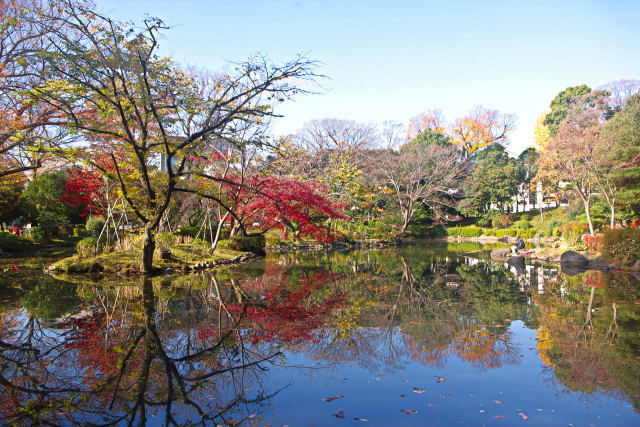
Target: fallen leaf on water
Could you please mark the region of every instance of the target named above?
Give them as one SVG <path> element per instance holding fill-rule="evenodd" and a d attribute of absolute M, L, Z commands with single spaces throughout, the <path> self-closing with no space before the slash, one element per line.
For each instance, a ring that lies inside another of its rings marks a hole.
<path fill-rule="evenodd" d="M 427 406 L 429 407 L 433 407 L 436 405 L 432 403 L 428 403 Z"/>
<path fill-rule="evenodd" d="M 420 394 L 425 392 L 426 391 L 418 388 L 419 387 L 414 387 L 413 390 L 413 392 Z"/>
<path fill-rule="evenodd" d="M 524 420 L 528 419 L 528 416 L 526 415 L 522 412 L 518 413 L 518 415 L 522 417 Z"/>
<path fill-rule="evenodd" d="M 495 400 L 493 401 L 497 404 L 502 404 L 503 402 L 499 400 Z"/>
<path fill-rule="evenodd" d="M 504 416 L 502 415 L 498 415 L 494 416 L 494 418 L 504 418 Z"/>
<path fill-rule="evenodd" d="M 344 414 L 343 410 L 339 409 L 335 414 L 331 414 L 335 417 L 338 418 L 345 418 L 345 414 Z"/>
<path fill-rule="evenodd" d="M 400 397 L 406 397 L 409 395 L 405 394 L 400 394 Z"/>
<path fill-rule="evenodd" d="M 402 409 L 399 411 L 405 414 L 406 415 L 410 415 L 418 413 L 416 409 L 404 410 L 406 409 Z"/>
<path fill-rule="evenodd" d="M 369 420 L 365 418 L 354 417 L 354 420 L 365 422 L 366 422 Z"/>
<path fill-rule="evenodd" d="M 346 396 L 342 395 L 340 395 L 336 396 L 322 399 L 323 400 L 326 402 L 330 402 L 334 400 L 343 398 Z"/>
<path fill-rule="evenodd" d="M 483 409 L 478 412 L 483 413 L 486 411 Z"/>
<path fill-rule="evenodd" d="M 408 379 L 402 379 L 402 382 L 406 382 L 404 383 L 411 381 Z"/>
<path fill-rule="evenodd" d="M 248 417 L 248 419 L 252 419 L 252 418 L 256 417 L 256 414 L 250 414 Z"/>
<path fill-rule="evenodd" d="M 444 377 L 440 376 L 435 376 L 433 377 L 437 378 L 437 382 L 440 383 L 446 382 L 446 379 Z"/>
<path fill-rule="evenodd" d="M 543 412 L 543 409 L 538 408 L 535 410 L 542 412 Z"/>

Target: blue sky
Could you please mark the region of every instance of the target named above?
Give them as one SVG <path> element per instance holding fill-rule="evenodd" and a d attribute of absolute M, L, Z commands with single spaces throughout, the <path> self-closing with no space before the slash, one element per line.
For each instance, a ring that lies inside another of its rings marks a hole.
<path fill-rule="evenodd" d="M 450 122 L 464 115 L 476 104 L 518 115 L 518 128 L 511 136 L 510 151 L 517 152 L 532 144 L 535 121 L 557 93 L 567 87 L 585 83 L 594 88 L 614 80 L 640 78 L 640 1 L 408 1 L 348 0 L 336 1 L 273 0 L 269 1 L 169 0 L 96 0 L 98 7 L 112 16 L 139 22 L 145 14 L 162 18 L 171 27 L 161 42 L 161 52 L 187 64 L 214 70 L 224 70 L 229 61 L 240 61 L 259 51 L 274 61 L 284 61 L 302 53 L 322 63 L 319 72 L 330 77 L 321 83 L 327 90 L 321 94 L 301 97 L 278 109 L 285 117 L 274 122 L 274 134 L 292 133 L 309 120 L 328 117 L 378 123 L 391 119 L 407 123 L 410 118 L 429 109 L 440 108 Z"/>

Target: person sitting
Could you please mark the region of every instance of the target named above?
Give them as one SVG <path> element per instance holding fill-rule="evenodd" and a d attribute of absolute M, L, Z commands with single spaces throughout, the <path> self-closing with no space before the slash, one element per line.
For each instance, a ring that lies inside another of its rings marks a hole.
<path fill-rule="evenodd" d="M 525 244 L 523 239 L 518 235 L 516 237 L 516 243 L 511 248 L 511 252 L 514 254 L 518 254 L 520 250 L 524 250 L 525 248 Z"/>

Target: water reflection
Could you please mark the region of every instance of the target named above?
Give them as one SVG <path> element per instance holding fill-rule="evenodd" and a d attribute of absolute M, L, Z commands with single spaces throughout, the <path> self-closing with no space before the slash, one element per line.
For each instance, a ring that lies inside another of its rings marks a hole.
<path fill-rule="evenodd" d="M 168 278 L 143 279 L 131 284 L 84 283 L 44 276 L 30 282 L 12 303 L 3 306 L 0 335 L 0 416 L 6 423 L 59 424 L 263 424 L 277 414 L 296 413 L 288 401 L 304 385 L 296 375 L 303 371 L 308 378 L 330 374 L 328 390 L 344 384 L 330 373 L 348 368 L 397 375 L 416 365 L 444 372 L 435 382 L 442 383 L 455 374 L 448 366 L 462 363 L 471 368 L 479 380 L 508 383 L 519 380 L 501 372 L 508 367 L 521 369 L 522 361 L 536 356 L 545 368 L 525 371 L 527 376 L 542 378 L 539 392 L 577 393 L 583 400 L 592 401 L 608 397 L 631 402 L 636 411 L 639 407 L 640 362 L 639 286 L 636 278 L 592 271 L 571 277 L 561 275 L 552 265 L 528 265 L 523 258 L 502 266 L 489 261 L 486 254 L 469 248 L 425 247 L 413 246 L 394 251 L 278 255 L 240 269 Z M 536 334 L 534 353 L 527 351 L 514 324 L 517 319 Z M 580 406 L 571 408 L 572 414 L 581 412 Z"/>

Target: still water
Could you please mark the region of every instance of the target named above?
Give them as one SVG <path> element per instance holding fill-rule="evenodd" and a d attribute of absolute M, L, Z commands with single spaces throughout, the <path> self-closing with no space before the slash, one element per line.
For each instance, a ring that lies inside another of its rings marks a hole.
<path fill-rule="evenodd" d="M 640 426 L 640 282 L 632 276 L 590 271 L 576 276 L 563 275 L 554 265 L 508 265 L 493 262 L 478 247 L 428 244 L 388 250 L 270 255 L 264 260 L 229 270 L 117 283 L 107 279 L 91 281 L 45 276 L 25 266 L 22 274 L 4 273 L 0 284 L 0 424 L 50 425 L 242 425 L 259 426 L 356 425 L 571 425 Z"/>

